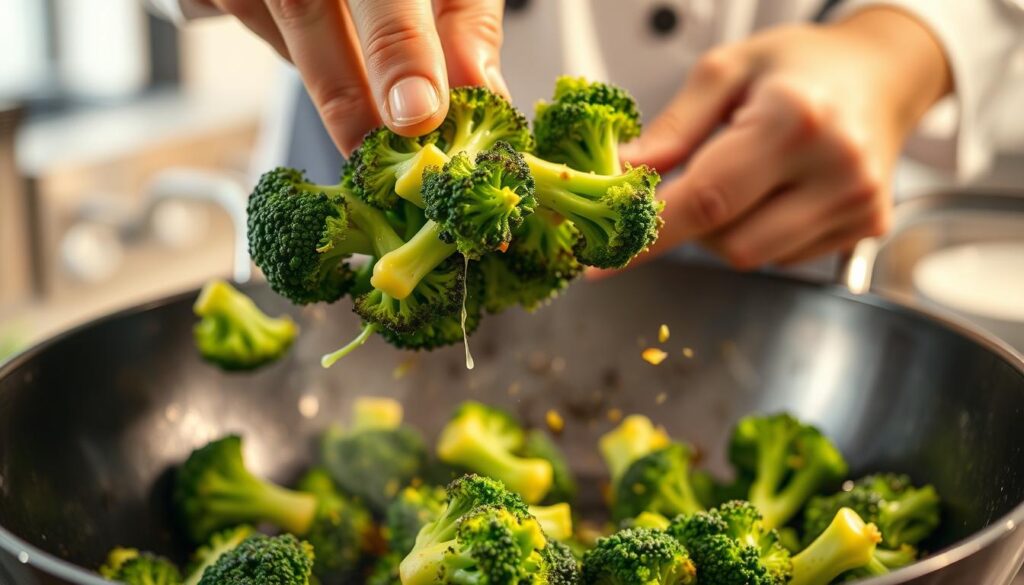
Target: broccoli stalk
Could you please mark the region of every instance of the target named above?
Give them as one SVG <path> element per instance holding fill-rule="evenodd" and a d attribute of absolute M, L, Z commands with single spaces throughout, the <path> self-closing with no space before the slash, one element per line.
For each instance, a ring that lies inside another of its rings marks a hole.
<path fill-rule="evenodd" d="M 290 317 L 271 318 L 261 311 L 249 297 L 222 280 L 212 280 L 204 286 L 193 307 L 194 313 L 201 319 L 194 328 L 195 341 L 201 355 L 207 360 L 226 370 L 247 370 L 256 368 L 281 358 L 291 346 L 298 332 L 298 327 Z"/>
<path fill-rule="evenodd" d="M 645 166 L 630 168 L 621 174 L 603 175 L 580 171 L 527 154 L 525 159 L 535 180 L 535 196 L 540 205 L 558 213 L 572 223 L 581 234 L 574 248 L 578 260 L 584 264 L 604 268 L 621 268 L 656 241 L 662 222 L 659 216 L 664 204 L 654 199 L 654 189 L 660 178 L 656 172 Z"/>
<path fill-rule="evenodd" d="M 105 563 L 98 572 L 107 579 L 129 585 L 180 585 L 183 580 L 177 567 L 168 559 L 149 553 L 141 553 L 137 549 L 123 548 L 116 548 L 111 550 Z"/>
<path fill-rule="evenodd" d="M 440 223 L 429 221 L 407 242 L 394 248 L 381 256 L 374 267 L 371 285 L 382 293 L 398 300 L 403 300 L 410 296 L 421 280 L 456 252 L 456 245 L 443 242 L 441 238 L 444 228 Z"/>
<path fill-rule="evenodd" d="M 881 535 L 874 524 L 865 523 L 856 512 L 848 508 L 842 508 L 824 532 L 800 553 L 792 557 L 793 576 L 790 585 L 826 585 L 847 571 L 866 567 L 873 574 L 883 574 L 888 571 L 874 556 L 876 546 L 881 540 Z"/>
<path fill-rule="evenodd" d="M 695 583 L 697 570 L 686 549 L 677 541 L 665 532 L 643 528 L 627 528 L 609 536 L 598 539 L 595 547 L 584 554 L 582 566 L 583 583 L 596 585 L 686 585 Z"/>
<path fill-rule="evenodd" d="M 193 553 L 188 575 L 183 585 L 198 585 L 206 569 L 214 564 L 222 555 L 238 546 L 242 542 L 255 533 L 254 529 L 247 525 L 240 525 L 215 533 L 208 542 Z"/>
<path fill-rule="evenodd" d="M 669 437 L 661 427 L 655 427 L 649 418 L 642 415 L 629 415 L 616 428 L 601 436 L 599 440 L 599 449 L 609 471 L 613 486 L 618 484 L 621 477 L 633 462 L 651 452 L 664 447 L 670 443 Z"/>
<path fill-rule="evenodd" d="M 437 134 L 416 138 L 400 136 L 383 126 L 369 132 L 353 154 L 350 164 L 353 168 L 353 190 L 361 199 L 378 208 L 388 210 L 398 206 L 399 197 L 423 208 L 421 193 L 423 169 L 444 164 L 448 157 L 433 144 Z"/>
<path fill-rule="evenodd" d="M 437 445 L 437 453 L 441 460 L 502 481 L 511 490 L 519 494 L 529 503 L 540 502 L 551 488 L 553 481 L 553 467 L 546 459 L 521 457 L 514 454 L 522 447 L 525 438 L 523 430 L 512 416 L 500 410 L 475 402 L 464 402 L 442 430 Z"/>
<path fill-rule="evenodd" d="M 246 585 L 257 583 L 280 585 L 309 585 L 314 559 L 314 553 L 311 546 L 289 534 L 272 537 L 257 534 L 250 537 L 234 548 L 221 555 L 216 562 L 205 571 L 198 585 Z"/>
<path fill-rule="evenodd" d="M 704 510 L 690 483 L 690 474 L 692 451 L 687 445 L 674 443 L 650 453 L 634 461 L 623 474 L 614 491 L 616 495 L 612 509 L 613 518 L 618 521 L 634 517 L 645 511 L 657 513 L 667 517 L 683 514 L 689 515 Z"/>
<path fill-rule="evenodd" d="M 529 512 L 540 524 L 546 536 L 557 541 L 566 541 L 573 537 L 573 528 L 572 511 L 569 504 L 564 502 L 545 506 L 534 505 L 529 507 Z"/>

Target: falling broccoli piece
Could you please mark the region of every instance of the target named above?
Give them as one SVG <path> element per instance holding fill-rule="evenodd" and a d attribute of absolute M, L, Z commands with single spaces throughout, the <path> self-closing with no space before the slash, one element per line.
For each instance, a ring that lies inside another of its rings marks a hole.
<path fill-rule="evenodd" d="M 614 490 L 615 498 L 612 508 L 612 517 L 618 521 L 634 517 L 643 512 L 655 512 L 668 518 L 681 514 L 693 514 L 704 509 L 689 481 L 693 451 L 688 445 L 674 443 L 634 460 L 623 474 Z"/>
<path fill-rule="evenodd" d="M 563 502 L 546 506 L 534 505 L 529 507 L 529 512 L 540 524 L 546 536 L 550 539 L 563 542 L 572 538 L 574 533 L 571 506 L 567 503 Z"/>
<path fill-rule="evenodd" d="M 773 528 L 785 525 L 813 495 L 841 481 L 847 472 L 847 465 L 838 449 L 815 427 L 802 423 L 787 413 L 768 416 L 751 416 L 740 420 L 733 431 L 729 448 L 730 459 L 741 475 L 748 477 L 751 481 L 748 500 L 763 514 L 766 527 Z"/>
<path fill-rule="evenodd" d="M 195 450 L 177 471 L 174 488 L 174 501 L 186 533 L 193 542 L 203 542 L 217 530 L 241 524 L 254 524 L 268 522 L 295 534 L 305 534 L 313 524 L 318 506 L 316 497 L 311 494 L 289 490 L 255 476 L 246 468 L 242 454 L 242 441 L 238 435 L 230 435 Z"/>
<path fill-rule="evenodd" d="M 698 568 L 701 585 L 785 585 L 792 575 L 792 563 L 789 551 L 781 545 L 778 532 L 764 528 L 761 515 L 748 501 L 733 501 L 711 510 L 677 518 L 668 529 L 669 533 L 684 545 Z"/>
<path fill-rule="evenodd" d="M 124 548 L 115 548 L 109 553 L 105 564 L 99 569 L 99 573 L 107 579 L 129 585 L 180 585 L 183 580 L 177 567 L 168 559 L 149 553 L 141 552 L 136 549 Z"/>
<path fill-rule="evenodd" d="M 205 571 L 198 585 L 309 585 L 314 558 L 313 549 L 308 543 L 301 541 L 289 534 L 272 537 L 257 534 L 250 537 L 236 547 L 222 555 L 216 562 Z"/>
<path fill-rule="evenodd" d="M 205 285 L 194 305 L 194 313 L 201 319 L 194 328 L 195 341 L 201 355 L 207 360 L 226 370 L 251 370 L 280 359 L 289 349 L 298 333 L 298 327 L 290 317 L 271 318 L 261 311 L 249 297 L 222 280 L 213 280 Z"/>
<path fill-rule="evenodd" d="M 346 184 L 332 185 L 317 185 L 309 183 L 301 172 L 286 168 L 277 168 L 263 175 L 249 199 L 248 208 L 248 235 L 250 256 L 266 277 L 272 289 L 297 304 L 336 301 L 353 287 L 354 274 L 345 261 L 353 254 L 370 254 L 378 257 L 401 245 L 403 241 L 389 223 L 384 213 L 360 201 Z"/>
<path fill-rule="evenodd" d="M 594 548 L 584 554 L 582 566 L 582 582 L 587 585 L 683 585 L 696 583 L 697 569 L 683 545 L 664 532 L 642 528 L 629 528 L 599 539 Z"/>
<path fill-rule="evenodd" d="M 538 429 L 533 429 L 526 432 L 524 443 L 518 454 L 524 457 L 544 459 L 551 464 L 553 472 L 553 479 L 551 489 L 545 497 L 543 503 L 551 504 L 563 502 L 574 502 L 578 489 L 575 479 L 563 452 L 547 433 Z"/>
<path fill-rule="evenodd" d="M 464 152 L 456 154 L 441 168 L 426 171 L 423 181 L 423 197 L 426 217 L 438 223 L 441 229 L 440 237 L 444 242 L 453 243 L 461 254 L 475 260 L 487 253 L 506 250 L 512 239 L 512 233 L 534 209 L 533 180 L 522 155 L 504 142 L 498 142 L 490 149 L 477 154 L 475 160 Z"/>
<path fill-rule="evenodd" d="M 240 525 L 213 534 L 207 542 L 193 553 L 184 585 L 198 585 L 206 569 L 214 564 L 222 555 L 238 546 L 245 540 L 254 534 L 255 530 L 250 525 Z"/>
<path fill-rule="evenodd" d="M 874 524 L 865 523 L 856 512 L 848 508 L 841 508 L 825 531 L 800 553 L 792 557 L 792 578 L 788 585 L 827 585 L 844 573 L 854 570 L 864 570 L 871 575 L 885 574 L 889 570 L 875 558 L 876 547 L 881 540 L 881 535 Z"/>
<path fill-rule="evenodd" d="M 442 165 L 447 161 L 447 156 L 434 145 L 436 134 L 415 138 L 401 136 L 383 126 L 369 132 L 353 154 L 350 166 L 354 169 L 352 177 L 353 191 L 364 201 L 381 209 L 390 210 L 399 206 L 400 198 L 423 208 L 421 195 L 422 175 L 425 168 Z"/>
<path fill-rule="evenodd" d="M 525 158 L 535 180 L 535 197 L 540 205 L 557 213 L 573 224 L 580 234 L 574 247 L 576 258 L 583 264 L 604 268 L 620 268 L 626 266 L 632 258 L 644 251 L 655 242 L 663 222 L 659 215 L 665 205 L 654 198 L 655 188 L 660 179 L 656 172 L 645 166 L 630 168 L 619 174 L 603 175 L 580 171 L 527 154 Z"/>
<path fill-rule="evenodd" d="M 441 460 L 501 481 L 511 490 L 521 495 L 529 503 L 536 503 L 542 500 L 551 488 L 553 481 L 553 467 L 546 459 L 516 456 L 524 444 L 525 436 L 524 431 L 512 415 L 480 403 L 469 401 L 460 405 L 451 419 L 444 427 L 438 440 L 437 453 Z"/>
<path fill-rule="evenodd" d="M 297 489 L 315 495 L 318 503 L 316 518 L 308 531 L 303 536 L 315 550 L 313 573 L 321 580 L 328 583 L 344 583 L 356 578 L 363 562 L 370 552 L 374 541 L 375 528 L 368 510 L 361 504 L 338 492 L 328 472 L 322 468 L 312 468 L 297 483 Z"/>
<path fill-rule="evenodd" d="M 405 487 L 388 507 L 385 516 L 385 534 L 390 550 L 400 555 L 398 561 L 411 551 L 415 543 L 416 537 L 424 525 L 436 519 L 445 508 L 446 495 L 444 488 L 424 485 L 417 487 Z"/>
<path fill-rule="evenodd" d="M 564 163 L 575 169 L 605 175 L 621 174 L 622 169 L 618 153 L 618 145 L 639 136 L 641 128 L 640 117 L 634 100 L 626 91 L 612 85 L 575 78 L 562 77 L 557 80 L 553 102 L 538 102 L 534 119 L 537 155 L 554 162 Z"/>
<path fill-rule="evenodd" d="M 521 152 L 530 150 L 532 146 L 532 139 L 525 116 L 499 95 L 483 87 L 459 87 L 451 90 L 448 113 L 438 131 L 439 137 L 437 144 L 449 157 L 464 152 L 471 158 L 475 158 L 477 154 L 492 147 L 499 141 L 504 141 L 514 149 Z"/>
<path fill-rule="evenodd" d="M 642 415 L 629 415 L 616 428 L 603 435 L 599 440 L 599 449 L 609 471 L 613 487 L 618 484 L 621 477 L 634 461 L 658 449 L 668 446 L 670 442 L 669 437 L 661 427 L 655 427 L 649 419 Z"/>

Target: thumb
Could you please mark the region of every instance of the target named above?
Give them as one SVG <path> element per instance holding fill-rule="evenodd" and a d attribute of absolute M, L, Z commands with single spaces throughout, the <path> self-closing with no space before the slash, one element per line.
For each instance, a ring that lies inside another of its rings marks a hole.
<path fill-rule="evenodd" d="M 503 0 L 435 0 L 437 27 L 447 60 L 450 83 L 454 86 L 470 85 L 487 87 L 509 99 L 509 92 L 500 68 L 500 49 L 503 37 Z"/>
<path fill-rule="evenodd" d="M 662 171 L 666 171 L 680 164 L 724 122 L 744 92 L 749 76 L 745 58 L 738 51 L 728 48 L 719 48 L 706 53 L 693 67 L 683 88 L 638 139 L 623 146 L 620 151 L 622 158 L 636 164 L 646 164 Z"/>

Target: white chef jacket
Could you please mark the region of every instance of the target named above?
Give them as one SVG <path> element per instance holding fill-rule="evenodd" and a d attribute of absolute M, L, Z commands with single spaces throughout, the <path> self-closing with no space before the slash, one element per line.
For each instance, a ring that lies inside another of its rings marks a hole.
<path fill-rule="evenodd" d="M 687 70 L 702 53 L 718 44 L 738 41 L 758 30 L 785 23 L 813 20 L 824 7 L 824 0 L 536 0 L 509 2 L 505 20 L 505 43 L 502 50 L 503 69 L 516 104 L 528 112 L 536 100 L 550 96 L 553 78 L 561 74 L 581 75 L 622 85 L 635 95 L 648 120 L 659 111 L 682 85 Z M 927 25 L 946 51 L 954 79 L 954 94 L 931 110 L 908 145 L 908 154 L 935 167 L 954 171 L 963 179 L 984 170 L 1000 150 L 1024 152 L 1024 118 L 1020 107 L 1024 102 L 1024 0 L 842 0 L 829 15 L 834 18 L 868 6 L 891 6 L 910 12 Z M 148 0 L 159 11 L 178 21 L 211 14 L 194 0 Z M 303 142 L 288 140 L 290 123 L 276 124 L 278 142 L 296 144 Z"/>

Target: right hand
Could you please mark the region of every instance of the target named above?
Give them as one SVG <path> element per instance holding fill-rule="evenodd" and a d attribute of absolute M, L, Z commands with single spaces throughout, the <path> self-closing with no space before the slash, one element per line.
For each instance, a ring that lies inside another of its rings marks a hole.
<path fill-rule="evenodd" d="M 367 131 L 383 123 L 402 136 L 423 135 L 439 126 L 448 110 L 449 85 L 483 85 L 507 96 L 507 88 L 500 71 L 499 50 L 502 39 L 503 0 L 388 0 L 204 0 L 223 11 L 233 15 L 295 65 L 333 141 L 347 157 Z"/>

